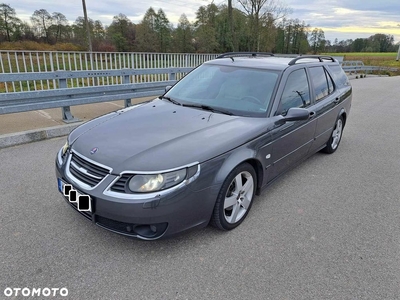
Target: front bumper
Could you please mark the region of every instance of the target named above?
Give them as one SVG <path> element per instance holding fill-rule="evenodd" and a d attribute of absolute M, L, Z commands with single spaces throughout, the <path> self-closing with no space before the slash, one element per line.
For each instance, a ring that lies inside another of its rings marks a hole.
<path fill-rule="evenodd" d="M 71 184 L 79 193 L 89 195 L 91 199 L 92 212 L 83 211 L 79 211 L 76 204 L 71 202 L 65 197 L 59 187 L 59 190 L 67 203 L 82 215 L 97 225 L 111 231 L 128 236 L 146 240 L 152 240 L 173 235 L 197 227 L 205 227 L 209 222 L 219 190 L 219 186 L 200 187 L 195 185 L 199 182 L 204 182 L 201 178 L 185 186 L 175 190 L 170 193 L 156 197 L 147 199 L 127 199 L 110 196 L 104 193 L 107 188 L 118 176 L 109 174 L 94 188 L 88 190 L 68 176 L 64 165 L 60 165 L 56 158 L 56 176 L 66 184 Z"/>

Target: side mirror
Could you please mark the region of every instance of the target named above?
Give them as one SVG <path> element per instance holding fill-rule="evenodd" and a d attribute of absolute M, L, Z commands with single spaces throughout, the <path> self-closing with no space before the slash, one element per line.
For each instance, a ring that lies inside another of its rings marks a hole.
<path fill-rule="evenodd" d="M 310 117 L 310 113 L 307 109 L 292 107 L 294 108 L 290 108 L 287 112 L 287 114 L 277 121 L 276 124 L 283 124 L 286 122 L 293 121 L 297 121 L 308 120 Z"/>
<path fill-rule="evenodd" d="M 172 87 L 173 86 L 169 85 L 165 87 L 165 92 L 168 92 Z"/>

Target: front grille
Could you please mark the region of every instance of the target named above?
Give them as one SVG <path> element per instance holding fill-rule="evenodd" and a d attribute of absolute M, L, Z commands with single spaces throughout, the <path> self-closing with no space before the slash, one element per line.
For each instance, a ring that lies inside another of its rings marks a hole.
<path fill-rule="evenodd" d="M 115 182 L 111 188 L 111 191 L 122 193 L 126 193 L 126 190 L 127 182 L 132 175 L 124 174 Z"/>
<path fill-rule="evenodd" d="M 68 201 L 68 199 L 66 199 L 69 204 L 78 212 L 90 220 L 92 220 L 92 213 L 87 211 L 79 211 L 77 207 L 77 204 L 72 202 Z"/>
<path fill-rule="evenodd" d="M 86 160 L 82 157 L 76 154 L 77 153 L 72 153 L 71 162 L 70 160 L 69 170 L 72 175 L 73 176 L 80 181 L 89 186 L 92 187 L 96 186 L 108 173 L 109 175 L 109 170 L 93 163 Z"/>
<path fill-rule="evenodd" d="M 114 230 L 121 233 L 135 235 L 135 233 L 133 230 L 136 226 L 136 224 L 126 223 L 113 220 L 100 216 L 96 216 L 95 219 L 98 224 L 103 226 L 109 229 Z"/>

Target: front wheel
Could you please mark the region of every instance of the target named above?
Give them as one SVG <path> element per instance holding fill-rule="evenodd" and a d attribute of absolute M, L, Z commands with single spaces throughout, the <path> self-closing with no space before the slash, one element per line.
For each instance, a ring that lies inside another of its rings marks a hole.
<path fill-rule="evenodd" d="M 329 154 L 334 153 L 337 149 L 340 143 L 342 136 L 344 125 L 343 117 L 340 116 L 337 120 L 331 136 L 328 141 L 326 147 L 322 149 L 322 151 Z"/>
<path fill-rule="evenodd" d="M 221 230 L 230 230 L 240 225 L 247 215 L 251 207 L 253 198 L 254 198 L 256 187 L 256 174 L 252 166 L 246 162 L 234 168 L 225 180 L 218 195 L 211 220 L 211 224 Z"/>

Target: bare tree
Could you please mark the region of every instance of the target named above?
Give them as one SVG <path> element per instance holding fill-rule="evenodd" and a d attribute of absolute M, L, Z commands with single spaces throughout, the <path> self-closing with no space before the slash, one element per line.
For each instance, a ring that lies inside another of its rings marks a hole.
<path fill-rule="evenodd" d="M 49 42 L 49 32 L 48 28 L 52 25 L 53 21 L 52 17 L 47 10 L 43 9 L 38 9 L 40 10 L 35 10 L 31 18 L 32 23 L 36 28 L 37 33 L 40 37 L 44 37 L 46 40 L 46 42 Z"/>
<path fill-rule="evenodd" d="M 46 9 L 41 9 L 39 10 L 35 10 L 31 18 L 32 23 L 36 28 L 39 37 L 45 37 L 46 42 L 49 42 L 49 32 L 48 28 L 52 25 L 53 21 L 53 19 L 49 12 L 48 13 Z"/>
<path fill-rule="evenodd" d="M 65 16 L 62 13 L 58 12 L 54 12 L 52 15 L 54 23 L 55 29 L 56 43 L 61 38 L 63 29 L 68 25 L 68 21 Z"/>
<path fill-rule="evenodd" d="M 0 31 L 6 32 L 5 33 L 8 42 L 12 41 L 11 40 L 11 34 L 15 31 L 17 27 L 21 22 L 16 16 L 15 9 L 6 4 L 2 3 L 1 5 L 0 3 Z"/>
<path fill-rule="evenodd" d="M 290 12 L 289 8 L 278 0 L 237 0 L 249 18 L 250 22 L 251 37 L 250 41 L 249 50 L 253 50 L 259 51 L 260 45 L 260 34 L 261 20 L 265 18 L 272 18 L 274 22 L 279 19 L 283 18 Z"/>

